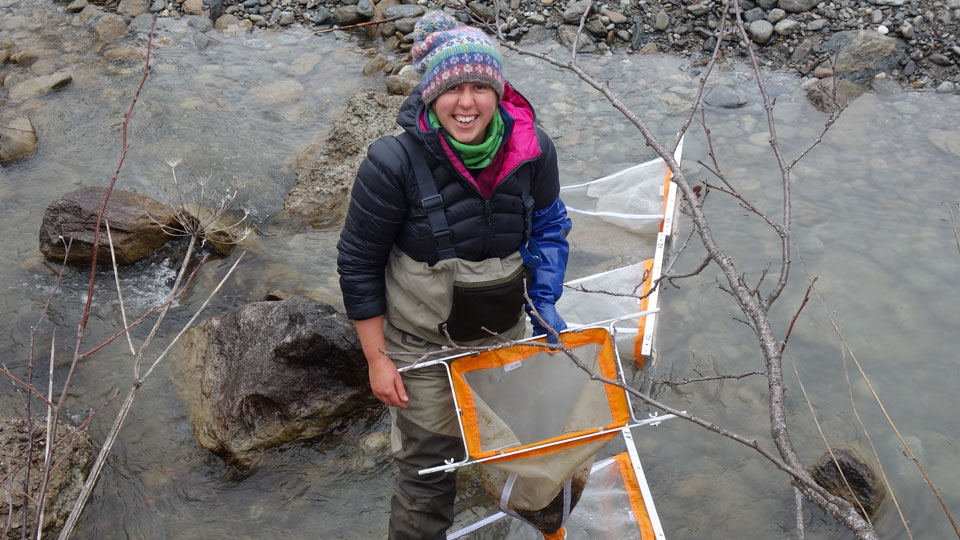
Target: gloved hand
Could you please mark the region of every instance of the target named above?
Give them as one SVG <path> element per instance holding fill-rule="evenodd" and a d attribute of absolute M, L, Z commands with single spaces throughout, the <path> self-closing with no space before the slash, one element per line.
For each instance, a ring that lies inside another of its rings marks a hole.
<path fill-rule="evenodd" d="M 558 333 L 567 328 L 565 321 L 559 315 L 554 304 L 538 299 L 534 299 L 533 304 L 543 321 Z M 549 343 L 557 343 L 556 339 L 550 331 L 541 324 L 539 320 L 528 307 L 528 314 L 531 318 L 533 331 L 534 336 L 546 334 Z"/>

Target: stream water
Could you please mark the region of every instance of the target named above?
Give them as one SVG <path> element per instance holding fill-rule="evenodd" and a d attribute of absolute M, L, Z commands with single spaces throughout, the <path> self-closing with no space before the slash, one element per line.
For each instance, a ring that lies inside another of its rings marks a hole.
<path fill-rule="evenodd" d="M 792 437 L 804 459 L 812 463 L 824 450 L 799 383 L 815 403 L 814 411 L 832 444 L 848 443 L 870 452 L 850 405 L 843 360 L 851 369 L 852 393 L 916 538 L 950 537 L 950 524 L 870 397 L 830 322 L 835 320 L 894 421 L 953 509 L 960 509 L 959 424 L 950 396 L 960 377 L 957 274 L 960 258 L 948 208 L 959 200 L 954 184 L 960 165 L 960 98 L 930 93 L 861 96 L 793 173 L 793 267 L 789 286 L 771 316 L 782 339 L 813 276 L 820 296 L 814 296 L 796 321 L 785 362 Z M 241 190 L 237 203 L 250 212 L 261 233 L 244 244 L 248 254 L 207 315 L 260 299 L 270 289 L 303 290 L 338 305 L 334 245 L 339 231 L 281 229 L 271 223 L 294 180 L 292 160 L 344 107 L 349 94 L 382 85 L 382 79 L 361 77 L 362 49 L 344 35 L 315 36 L 302 29 L 218 37 L 220 43 L 200 53 L 186 21 L 160 20 L 154 44 L 151 73 L 129 126 L 129 151 L 117 186 L 157 197 L 169 174 L 166 159 L 182 155 L 181 175 L 205 174 Z M 250 474 L 240 475 L 197 446 L 184 408 L 162 368 L 144 387 L 76 533 L 79 538 L 384 538 L 394 473 L 389 458 L 366 441 L 388 427 L 383 417 L 365 419 L 320 439 L 278 449 Z M 29 115 L 38 132 L 39 146 L 29 160 L 0 167 L 0 265 L 0 358 L 13 372 L 25 372 L 30 332 L 55 281 L 56 268 L 38 255 L 37 236 L 43 211 L 57 197 L 80 186 L 106 186 L 120 157 L 120 125 L 142 74 L 142 62 L 104 61 L 92 32 L 50 3 L 0 0 L 0 33 L 23 48 L 53 49 L 57 65 L 72 69 L 74 81 L 59 92 L 4 107 Z M 668 538 L 791 538 L 794 522 L 793 492 L 785 476 L 751 450 L 678 419 L 637 432 L 637 442 Z M 543 126 L 556 142 L 564 184 L 600 176 L 654 156 L 632 126 L 586 85 L 531 58 L 507 54 L 507 77 L 534 103 Z M 741 373 L 763 369 L 754 337 L 710 269 L 664 293 L 656 363 L 646 374 L 658 379 Z M 736 110 L 706 109 L 720 166 L 734 185 L 776 220 L 781 210 L 779 173 L 769 145 L 760 97 L 744 64 L 724 64 L 710 83 L 732 86 L 750 97 L 750 105 Z M 663 139 L 671 138 L 684 121 L 701 72 L 677 58 L 615 54 L 583 59 L 589 70 L 608 83 Z M 747 436 L 770 440 L 763 377 L 680 385 L 646 384 L 657 398 Z M 780 240 L 762 221 L 719 192 L 712 192 L 706 206 L 716 238 L 751 282 L 772 262 L 765 286 L 774 282 Z M 826 116 L 809 105 L 793 74 L 767 73 L 770 94 L 776 98 L 777 133 L 789 159 L 818 136 Z M 77 420 L 131 381 L 129 355 L 120 344 L 88 359 L 78 370 L 68 404 L 70 417 Z M 48 345 L 55 327 L 57 350 L 69 352 L 86 293 L 87 269 L 69 268 L 37 341 Z M 171 252 L 122 270 L 121 279 L 131 311 L 144 310 L 161 299 L 172 280 Z M 599 242 L 588 226 L 572 233 L 571 277 L 637 258 L 615 240 Z M 121 328 L 110 274 L 102 274 L 85 343 L 96 343 Z M 194 291 L 182 299 L 157 347 L 170 339 L 237 255 L 209 263 Z M 689 178 L 707 177 L 708 144 L 698 120 L 686 140 L 683 169 Z M 846 538 L 848 533 L 807 504 L 807 538 Z M 908 538 L 888 500 L 876 524 L 883 538 Z M 703 254 L 695 238 L 674 264 L 676 273 L 695 268 Z M 19 414 L 21 402 L 6 383 L 0 392 L 2 414 Z M 90 430 L 96 442 L 104 438 L 109 411 Z M 678 244 L 691 228 L 681 217 Z"/>

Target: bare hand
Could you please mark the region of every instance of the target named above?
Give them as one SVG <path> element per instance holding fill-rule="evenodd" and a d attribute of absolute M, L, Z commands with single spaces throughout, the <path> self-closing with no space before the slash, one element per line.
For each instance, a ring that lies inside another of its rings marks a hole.
<path fill-rule="evenodd" d="M 369 369 L 368 370 L 371 387 L 375 396 L 386 405 L 402 408 L 406 408 L 407 395 L 400 375 L 394 363 L 387 357 L 383 356 L 372 360 L 368 360 Z"/>

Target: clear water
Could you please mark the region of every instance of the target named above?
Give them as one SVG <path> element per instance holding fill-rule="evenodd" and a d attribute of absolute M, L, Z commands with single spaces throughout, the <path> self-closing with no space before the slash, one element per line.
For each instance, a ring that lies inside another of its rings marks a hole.
<path fill-rule="evenodd" d="M 960 259 L 946 206 L 960 200 L 953 185 L 960 158 L 935 146 L 930 133 L 958 133 L 960 102 L 956 96 L 911 93 L 860 97 L 793 175 L 795 252 L 790 285 L 771 316 L 781 338 L 814 275 L 827 308 L 814 299 L 805 307 L 792 333 L 786 369 L 792 438 L 808 463 L 824 451 L 790 363 L 793 358 L 830 442 L 851 441 L 868 449 L 849 404 L 839 343 L 826 315 L 833 315 L 892 416 L 952 508 L 960 509 L 957 442 L 960 425 L 949 398 L 958 376 L 956 317 L 960 293 L 954 283 Z M 129 151 L 117 186 L 158 197 L 172 156 L 183 156 L 182 175 L 204 174 L 241 188 L 240 202 L 263 233 L 246 242 L 248 253 L 237 274 L 209 309 L 210 316 L 278 289 L 306 291 L 338 305 L 334 253 L 337 231 L 289 230 L 271 224 L 293 182 L 294 157 L 341 112 L 350 93 L 383 84 L 359 74 L 365 58 L 353 40 L 295 30 L 224 38 L 219 45 L 198 54 L 185 20 L 160 24 L 149 76 L 129 127 Z M 82 538 L 384 538 L 393 473 L 389 459 L 363 443 L 387 428 L 383 417 L 367 416 L 337 434 L 273 451 L 253 472 L 241 476 L 197 446 L 186 413 L 163 369 L 145 385 L 77 531 Z M 141 64 L 103 61 L 91 32 L 47 2 L 18 3 L 0 0 L 0 31 L 21 46 L 59 50 L 56 62 L 73 70 L 75 82 L 58 92 L 6 108 L 29 114 L 41 141 L 29 160 L 0 168 L 0 225 L 4 228 L 0 283 L 0 353 L 10 370 L 26 370 L 29 332 L 53 286 L 56 268 L 37 253 L 37 233 L 44 208 L 59 195 L 81 186 L 107 185 L 120 157 L 120 125 L 141 75 Z M 785 476 L 748 449 L 676 419 L 637 436 L 662 522 L 670 538 L 789 537 L 794 522 L 793 493 Z M 536 106 L 540 122 L 557 143 L 563 182 L 583 181 L 653 157 L 633 127 L 585 85 L 532 59 L 507 54 L 507 76 Z M 683 378 L 720 373 L 735 374 L 762 368 L 754 339 L 710 270 L 665 293 L 654 378 Z M 734 185 L 773 217 L 780 211 L 778 170 L 767 146 L 763 113 L 745 67 L 736 63 L 717 73 L 715 83 L 734 85 L 751 95 L 752 105 L 733 111 L 708 109 L 707 118 L 722 167 Z M 671 57 L 619 56 L 584 59 L 590 72 L 605 80 L 664 139 L 672 137 L 685 118 L 684 105 L 696 90 L 698 70 Z M 652 388 L 657 398 L 760 441 L 771 450 L 762 378 Z M 851 388 L 917 539 L 947 537 L 952 530 L 911 462 L 905 459 L 862 382 L 855 380 Z M 728 197 L 713 192 L 706 207 L 717 239 L 751 281 L 779 257 L 777 236 Z M 129 359 L 119 342 L 81 365 L 67 405 L 77 419 L 131 381 Z M 770 91 L 777 99 L 778 134 L 789 157 L 817 136 L 825 117 L 807 104 L 793 75 L 770 73 Z M 86 292 L 87 269 L 70 268 L 38 337 L 45 348 L 55 327 L 58 351 L 69 351 Z M 132 311 L 143 310 L 163 297 L 177 252 L 123 269 L 120 276 Z M 586 225 L 573 232 L 572 277 L 637 259 L 617 237 L 598 242 L 595 231 Z M 97 288 L 87 344 L 96 343 L 120 328 L 112 280 L 105 272 Z M 182 299 L 156 349 L 182 324 L 237 255 L 210 263 L 193 292 Z M 708 177 L 706 138 L 696 124 L 686 140 L 683 169 L 688 178 Z M 820 512 L 807 507 L 808 539 L 849 536 Z M 907 538 L 888 503 L 876 525 L 884 538 Z M 674 267 L 682 272 L 698 264 L 703 250 L 694 239 Z M 466 487 L 462 512 L 483 514 L 484 495 Z M 6 415 L 19 412 L 19 401 L 8 384 L 1 386 L 0 407 Z M 95 441 L 104 439 L 106 417 L 90 429 Z M 681 239 L 691 227 L 681 219 Z"/>

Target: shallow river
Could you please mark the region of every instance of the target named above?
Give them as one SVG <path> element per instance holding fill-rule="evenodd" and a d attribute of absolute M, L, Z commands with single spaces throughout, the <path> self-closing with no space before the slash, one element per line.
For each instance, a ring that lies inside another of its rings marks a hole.
<path fill-rule="evenodd" d="M 785 366 L 793 441 L 809 463 L 824 451 L 792 367 L 794 362 L 830 442 L 869 448 L 850 407 L 840 342 L 828 319 L 833 316 L 897 425 L 952 507 L 960 512 L 959 418 L 949 399 L 960 377 L 957 274 L 960 258 L 947 206 L 960 199 L 952 182 L 960 169 L 960 98 L 929 93 L 908 93 L 891 96 L 865 95 L 855 101 L 821 143 L 793 172 L 794 245 L 791 284 L 771 316 L 781 339 L 814 275 L 824 304 L 814 297 L 796 321 Z M 206 174 L 240 190 L 239 203 L 250 212 L 261 233 L 247 242 L 248 256 L 207 314 L 259 299 L 270 289 L 302 290 L 338 304 L 334 262 L 337 231 L 285 230 L 271 223 L 293 181 L 292 159 L 341 112 L 350 93 L 384 84 L 358 74 L 365 59 L 351 38 L 294 31 L 227 37 L 201 54 L 185 21 L 161 21 L 153 53 L 153 68 L 130 125 L 129 150 L 117 187 L 157 196 L 168 175 L 167 158 L 183 156 L 182 175 Z M 240 475 L 197 446 L 185 411 L 163 369 L 146 383 L 77 531 L 81 538 L 384 538 L 393 471 L 389 459 L 364 443 L 387 427 L 383 417 L 362 420 L 324 438 L 274 451 L 250 474 Z M 20 46 L 58 50 L 57 63 L 73 68 L 74 82 L 59 92 L 8 107 L 30 115 L 41 142 L 29 160 L 0 168 L 0 265 L 0 356 L 11 370 L 24 373 L 30 329 L 54 283 L 55 269 L 38 254 L 37 235 L 44 208 L 60 195 L 81 186 L 106 186 L 120 156 L 120 125 L 141 76 L 141 64 L 104 61 L 90 30 L 47 3 L 0 0 L 0 32 Z M 790 538 L 794 520 L 793 495 L 786 477 L 747 448 L 679 420 L 637 432 L 638 444 L 663 524 L 669 538 Z M 631 125 L 579 81 L 532 59 L 506 55 L 507 76 L 535 105 L 542 124 L 558 145 L 563 183 L 583 181 L 653 157 Z M 657 379 L 744 373 L 762 368 L 754 338 L 710 269 L 664 294 L 656 363 L 646 374 Z M 706 109 L 721 167 L 736 186 L 773 217 L 779 212 L 779 179 L 757 93 L 743 64 L 732 64 L 716 73 L 712 83 L 734 86 L 750 96 L 751 104 L 738 110 Z M 666 140 L 681 126 L 700 71 L 678 59 L 633 55 L 585 58 L 591 71 L 604 80 Z M 764 380 L 757 378 L 681 386 L 647 385 L 659 399 L 743 434 L 769 440 Z M 865 384 L 851 373 L 852 391 L 916 538 L 946 538 L 950 525 L 870 398 Z M 750 280 L 779 259 L 777 235 L 723 194 L 713 192 L 706 205 L 716 237 Z M 80 418 L 130 381 L 129 359 L 119 344 L 81 365 L 68 403 L 70 418 Z M 770 73 L 770 93 L 777 97 L 778 134 L 789 157 L 815 138 L 826 116 L 808 105 L 792 74 Z M 59 351 L 69 351 L 86 291 L 86 270 L 70 269 L 38 341 L 48 343 L 54 326 Z M 571 277 L 607 268 L 638 257 L 616 238 L 600 241 L 588 225 L 572 233 Z M 159 300 L 172 280 L 170 260 L 158 257 L 123 270 L 121 277 L 132 311 L 143 310 Z M 110 335 L 121 325 L 109 274 L 98 285 L 87 344 Z M 235 256 L 210 263 L 195 292 L 185 297 L 155 349 L 169 339 Z M 696 125 L 687 137 L 683 169 L 690 179 L 709 174 L 696 161 L 709 159 L 703 130 Z M 807 505 L 807 538 L 843 538 L 849 535 Z M 907 538 L 888 500 L 876 525 L 883 538 Z M 673 267 L 678 273 L 697 266 L 703 249 L 693 239 Z M 20 401 L 5 383 L 0 391 L 0 411 L 18 413 Z M 102 441 L 106 422 L 96 422 L 90 435 Z M 476 513 L 474 496 L 465 496 L 460 507 Z M 691 226 L 681 217 L 679 244 Z"/>

